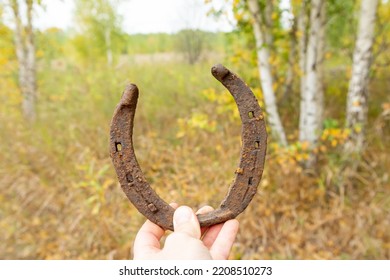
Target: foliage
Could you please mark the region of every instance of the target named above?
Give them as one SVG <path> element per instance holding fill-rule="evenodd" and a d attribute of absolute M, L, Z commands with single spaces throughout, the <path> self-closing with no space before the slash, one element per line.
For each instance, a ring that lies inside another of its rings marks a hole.
<path fill-rule="evenodd" d="M 74 35 L 52 28 L 38 33 L 39 96 L 37 122 L 31 126 L 23 121 L 20 111 L 21 96 L 16 85 L 16 60 L 12 44 L 12 31 L 0 23 L 0 259 L 128 259 L 131 255 L 133 240 L 144 219 L 129 202 L 121 190 L 108 154 L 108 134 L 110 119 L 126 82 L 135 82 L 140 90 L 135 126 L 134 142 L 139 162 L 152 186 L 163 199 L 189 205 L 196 209 L 206 204 L 218 207 L 234 175 L 240 148 L 240 123 L 237 109 L 230 95 L 208 72 L 217 57 L 214 53 L 224 53 L 222 60 L 251 86 L 260 102 L 263 96 L 257 85 L 257 73 L 253 66 L 252 39 L 241 31 L 214 35 L 220 39 L 208 52 L 212 59 L 190 65 L 174 57 L 176 35 L 119 35 L 127 43 L 122 59 L 115 64 L 115 71 L 106 66 L 106 52 L 90 49 L 96 59 L 91 62 L 92 54 L 80 52 L 75 43 L 86 50 L 90 43 L 84 35 Z M 326 64 L 327 101 L 325 126 L 317 152 L 319 160 L 315 170 L 304 170 L 300 164 L 308 155 L 308 144 L 296 142 L 296 107 L 298 96 L 295 91 L 282 106 L 287 109 L 283 120 L 290 129 L 291 145 L 283 149 L 269 140 L 264 174 L 256 196 L 245 212 L 238 217 L 241 227 L 231 258 L 237 259 L 390 259 L 389 215 L 390 207 L 390 146 L 390 103 L 388 90 L 389 68 L 377 67 L 370 84 L 372 95 L 369 112 L 368 146 L 356 168 L 346 165 L 340 154 L 342 144 L 349 132 L 343 129 L 348 69 L 344 54 L 335 52 Z M 174 54 L 166 59 L 137 63 L 134 57 L 140 54 L 155 58 L 159 52 Z M 279 66 L 281 58 L 275 58 L 275 65 Z M 387 54 L 382 51 L 380 57 L 385 59 Z"/>
<path fill-rule="evenodd" d="M 112 63 L 110 56 L 110 53 L 118 54 L 123 47 L 123 43 L 121 25 L 121 18 L 115 10 L 116 5 L 121 1 L 119 0 L 101 0 L 95 1 L 77 0 L 76 3 L 75 19 L 78 23 L 79 33 L 74 39 L 74 45 L 81 55 L 78 59 L 86 57 L 91 61 L 93 61 L 95 57 L 100 57 L 105 53 L 108 64 Z"/>

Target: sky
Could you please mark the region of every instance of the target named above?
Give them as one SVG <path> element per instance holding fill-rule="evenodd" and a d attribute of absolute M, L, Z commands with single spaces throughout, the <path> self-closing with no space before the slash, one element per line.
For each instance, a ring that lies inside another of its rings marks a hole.
<path fill-rule="evenodd" d="M 123 18 L 123 27 L 124 31 L 130 34 L 141 33 L 152 33 L 161 32 L 172 33 L 185 28 L 197 28 L 210 31 L 231 31 L 234 27 L 234 18 L 232 13 L 221 17 L 218 20 L 211 16 L 206 15 L 213 5 L 218 8 L 225 4 L 226 0 L 213 0 L 211 4 L 204 5 L 204 0 L 126 0 L 118 6 L 118 12 Z M 72 17 L 74 6 L 73 0 L 44 0 L 45 8 L 36 10 L 35 27 L 39 29 L 46 29 L 50 27 L 57 27 L 63 29 L 72 28 Z"/>

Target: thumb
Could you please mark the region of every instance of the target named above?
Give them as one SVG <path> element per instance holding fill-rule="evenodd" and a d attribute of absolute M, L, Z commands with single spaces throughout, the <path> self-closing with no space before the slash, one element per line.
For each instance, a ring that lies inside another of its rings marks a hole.
<path fill-rule="evenodd" d="M 178 208 L 175 210 L 173 218 L 174 230 L 175 233 L 182 233 L 194 238 L 200 239 L 201 235 L 201 232 L 199 222 L 195 214 L 192 209 L 186 206 L 182 206 Z"/>

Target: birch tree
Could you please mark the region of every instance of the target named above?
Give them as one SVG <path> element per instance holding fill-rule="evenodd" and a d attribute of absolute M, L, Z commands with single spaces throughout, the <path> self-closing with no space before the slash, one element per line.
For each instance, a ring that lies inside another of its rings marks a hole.
<path fill-rule="evenodd" d="M 118 42 L 121 32 L 121 18 L 114 8 L 120 4 L 121 0 L 98 0 L 94 1 L 84 0 L 75 0 L 75 19 L 81 32 L 83 38 L 85 38 L 90 44 L 99 49 L 99 55 L 101 53 L 105 55 L 108 67 L 113 66 L 114 54 L 118 49 Z"/>
<path fill-rule="evenodd" d="M 294 18 L 290 19 L 291 25 L 288 38 L 289 42 L 288 63 L 288 67 L 286 71 L 285 78 L 285 83 L 283 87 L 283 95 L 282 93 L 283 98 L 285 98 L 292 92 L 294 80 L 294 71 L 295 61 L 298 54 L 297 41 L 297 34 L 298 22 L 296 17 L 292 17 Z M 288 12 L 289 14 L 293 16 L 293 9 L 290 5 Z"/>
<path fill-rule="evenodd" d="M 376 18 L 376 13 L 378 4 L 378 0 L 362 0 L 360 14 L 358 31 L 353 58 L 352 75 L 350 80 L 347 99 L 346 118 L 346 127 L 350 129 L 350 136 L 345 145 L 345 154 L 356 153 L 360 153 L 362 150 L 364 142 L 365 125 L 367 121 L 368 97 L 368 89 L 369 73 L 372 57 L 372 49 L 374 38 L 374 30 Z"/>
<path fill-rule="evenodd" d="M 271 128 L 272 133 L 282 146 L 287 146 L 287 141 L 284 129 L 282 125 L 277 107 L 274 89 L 273 88 L 273 79 L 271 70 L 271 66 L 269 62 L 270 58 L 269 45 L 270 35 L 265 35 L 272 32 L 266 32 L 267 27 L 262 18 L 259 4 L 257 0 L 248 0 L 247 4 L 252 17 L 252 26 L 256 43 L 257 61 L 261 87 L 263 92 L 268 122 Z"/>
<path fill-rule="evenodd" d="M 324 0 L 312 0 L 310 9 L 310 26 L 307 47 L 306 57 L 302 57 L 301 60 L 305 60 L 305 69 L 304 78 L 300 81 L 305 85 L 301 87 L 301 105 L 299 135 L 299 140 L 303 142 L 308 142 L 312 148 L 316 145 L 322 128 L 323 108 L 322 64 L 323 60 L 325 16 L 325 11 Z"/>
<path fill-rule="evenodd" d="M 34 121 L 36 117 L 36 110 L 35 106 L 37 95 L 36 68 L 35 46 L 34 39 L 34 33 L 32 20 L 33 4 L 33 0 L 25 0 L 26 8 L 26 25 L 24 26 L 21 19 L 20 8 L 19 4 L 17 0 L 11 0 L 10 3 L 14 20 L 15 27 L 14 36 L 16 53 L 19 69 L 19 85 L 23 96 L 22 105 L 22 110 L 26 119 L 30 121 Z"/>
<path fill-rule="evenodd" d="M 305 118 L 302 115 L 306 107 L 305 100 L 302 95 L 305 91 L 306 83 L 306 64 L 307 42 L 307 34 L 308 18 L 307 14 L 308 6 L 308 1 L 304 0 L 301 5 L 297 18 L 298 37 L 299 57 L 300 81 L 300 91 L 301 95 L 300 106 L 299 130 L 300 132 L 299 139 L 303 138 L 303 133 L 300 129 L 304 127 L 304 122 Z"/>

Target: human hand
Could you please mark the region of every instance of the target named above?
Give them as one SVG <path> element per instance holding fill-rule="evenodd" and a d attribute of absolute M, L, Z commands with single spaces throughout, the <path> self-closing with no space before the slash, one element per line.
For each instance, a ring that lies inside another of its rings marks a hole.
<path fill-rule="evenodd" d="M 227 260 L 232 246 L 237 234 L 239 225 L 238 221 L 234 219 L 206 228 L 200 228 L 199 222 L 193 210 L 185 205 L 177 208 L 173 216 L 174 232 L 167 237 L 165 242 L 165 246 L 161 249 L 160 240 L 165 232 L 162 228 L 148 220 L 144 224 L 139 231 L 134 242 L 134 259 L 142 260 L 159 259 L 180 259 Z M 196 214 L 201 214 L 209 212 L 214 209 L 209 206 L 205 206 L 198 210 Z"/>

